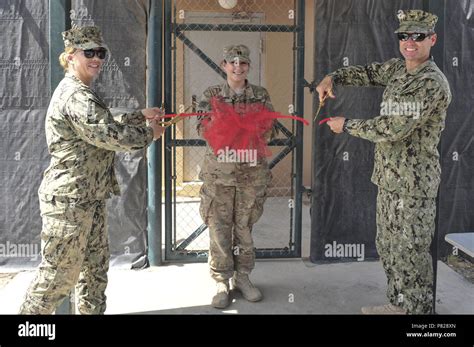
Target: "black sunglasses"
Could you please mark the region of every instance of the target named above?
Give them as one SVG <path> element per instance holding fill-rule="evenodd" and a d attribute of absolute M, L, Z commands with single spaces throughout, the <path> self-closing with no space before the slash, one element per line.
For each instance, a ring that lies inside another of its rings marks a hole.
<path fill-rule="evenodd" d="M 96 49 L 93 49 L 83 50 L 84 56 L 89 59 L 93 58 L 96 54 L 98 58 L 102 60 L 106 58 L 107 52 L 108 51 L 104 48 L 100 48 Z"/>
<path fill-rule="evenodd" d="M 428 37 L 432 35 L 431 33 L 426 34 L 424 33 L 410 33 L 412 34 L 406 33 L 397 33 L 398 39 L 401 41 L 408 41 L 409 38 L 416 42 L 420 42 L 426 39 L 426 37 Z"/>

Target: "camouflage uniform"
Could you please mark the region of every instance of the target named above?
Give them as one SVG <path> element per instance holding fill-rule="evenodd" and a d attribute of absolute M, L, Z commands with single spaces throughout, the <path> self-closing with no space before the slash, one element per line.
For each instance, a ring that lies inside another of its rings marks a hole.
<path fill-rule="evenodd" d="M 272 178 L 271 172 L 265 159 L 259 159 L 256 166 L 252 166 L 248 163 L 242 163 L 220 162 L 210 147 L 208 147 L 199 177 L 203 182 L 200 193 L 201 198 L 200 213 L 204 222 L 208 225 L 210 236 L 209 259 L 211 275 L 216 281 L 222 281 L 230 279 L 235 271 L 248 275 L 254 267 L 255 259 L 255 253 L 251 232 L 253 224 L 261 217 L 266 196 L 266 189 Z M 198 111 L 211 112 L 210 101 L 212 97 L 219 97 L 228 104 L 247 104 L 262 103 L 266 108 L 273 110 L 269 95 L 265 88 L 246 83 L 246 87 L 242 94 L 238 95 L 226 84 L 209 87 L 204 93 L 198 107 Z M 200 123 L 198 123 L 198 133 L 200 130 Z"/>
<path fill-rule="evenodd" d="M 344 131 L 353 136 L 368 140 L 375 143 L 374 164 L 372 182 L 378 186 L 377 211 L 377 230 L 376 245 L 388 279 L 387 295 L 392 304 L 400 306 L 409 313 L 419 314 L 430 313 L 432 308 L 432 286 L 433 282 L 432 259 L 429 250 L 435 227 L 436 199 L 441 172 L 437 147 L 445 123 L 446 111 L 451 99 L 451 92 L 446 78 L 433 61 L 429 60 L 418 66 L 415 70 L 407 72 L 404 60 L 392 59 L 382 64 L 376 63 L 365 66 L 353 66 L 339 69 L 330 74 L 335 85 L 356 86 L 385 86 L 381 107 L 385 110 L 381 116 L 366 120 L 354 119 L 346 120 Z M 401 23 L 399 32 L 429 32 L 434 29 L 433 15 L 420 11 L 400 11 L 399 16 Z M 405 108 L 406 105 L 420 105 L 418 110 Z"/>
<path fill-rule="evenodd" d="M 39 191 L 41 213 L 43 220 L 43 226 L 41 234 L 42 246 L 42 260 L 35 279 L 30 286 L 20 312 L 24 314 L 51 314 L 76 284 L 79 311 L 84 314 L 102 314 L 106 308 L 106 297 L 107 273 L 109 260 L 108 237 L 106 226 L 106 200 L 112 194 L 119 195 L 120 191 L 114 171 L 115 151 L 129 151 L 144 148 L 153 141 L 153 129 L 146 126 L 144 118 L 141 112 L 119 115 L 114 119 L 105 104 L 91 89 L 72 74 L 67 73 L 54 92 L 47 112 L 45 129 L 49 151 L 52 157 L 50 165 L 46 170 Z M 90 48 L 101 46 L 101 39 L 92 40 L 87 32 L 90 28 L 74 29 L 80 34 L 86 33 L 89 39 L 81 42 Z M 91 33 L 98 33 L 95 28 Z"/>

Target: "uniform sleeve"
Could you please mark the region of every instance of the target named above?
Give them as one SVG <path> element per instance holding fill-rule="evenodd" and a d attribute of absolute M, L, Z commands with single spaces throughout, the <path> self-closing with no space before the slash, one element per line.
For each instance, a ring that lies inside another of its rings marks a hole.
<path fill-rule="evenodd" d="M 126 113 L 115 115 L 113 116 L 115 120 L 119 123 L 127 125 L 143 126 L 142 127 L 146 126 L 146 121 L 144 116 L 140 110 L 130 113 Z"/>
<path fill-rule="evenodd" d="M 398 59 L 394 58 L 384 63 L 374 63 L 364 66 L 352 66 L 341 68 L 327 75 L 331 76 L 335 85 L 348 86 L 386 86 L 393 73 L 393 69 Z"/>
<path fill-rule="evenodd" d="M 115 121 L 112 115 L 105 105 L 92 94 L 82 91 L 80 91 L 73 94 L 66 103 L 65 108 L 65 114 L 69 116 L 73 127 L 80 138 L 86 142 L 97 147 L 113 151 L 128 151 L 141 149 L 150 144 L 153 140 L 153 129 L 148 127 L 128 124 L 123 124 Z"/>
<path fill-rule="evenodd" d="M 403 115 L 382 115 L 369 120 L 352 119 L 347 121 L 346 126 L 346 130 L 350 135 L 371 141 L 376 143 L 378 142 L 389 141 L 393 142 L 401 140 L 407 137 L 416 129 L 420 127 L 429 120 L 438 117 L 446 111 L 450 101 L 450 94 L 444 90 L 438 82 L 434 80 L 429 80 L 424 86 L 419 88 L 413 95 L 413 100 L 418 100 L 418 103 L 414 101 L 415 105 L 419 105 L 419 107 L 414 107 L 412 112 L 403 112 Z"/>
<path fill-rule="evenodd" d="M 211 107 L 210 102 L 212 96 L 209 88 L 208 90 L 205 90 L 198 104 L 197 108 L 197 112 L 200 113 L 209 112 L 211 111 Z M 209 116 L 198 116 L 197 119 L 198 119 L 197 126 L 196 128 L 199 135 L 200 137 L 201 135 L 202 125 L 202 121 L 207 118 L 208 120 Z"/>

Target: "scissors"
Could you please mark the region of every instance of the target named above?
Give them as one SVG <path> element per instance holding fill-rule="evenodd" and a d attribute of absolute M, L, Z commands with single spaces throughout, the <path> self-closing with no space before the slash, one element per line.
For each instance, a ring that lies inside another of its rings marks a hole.
<path fill-rule="evenodd" d="M 179 122 L 185 119 L 187 117 L 182 116 L 179 114 L 175 115 L 166 115 L 168 116 L 163 118 L 171 118 L 170 120 L 166 121 L 158 121 L 158 125 L 165 128 L 178 123 Z M 165 107 L 164 102 L 163 102 L 160 108 L 164 115 Z M 186 112 L 190 107 L 191 109 L 192 105 L 185 109 Z"/>
<path fill-rule="evenodd" d="M 319 106 L 317 111 L 313 120 L 314 123 L 318 117 L 321 110 L 324 105 L 326 100 L 330 93 L 332 93 L 332 89 L 329 89 L 320 102 L 319 101 Z"/>

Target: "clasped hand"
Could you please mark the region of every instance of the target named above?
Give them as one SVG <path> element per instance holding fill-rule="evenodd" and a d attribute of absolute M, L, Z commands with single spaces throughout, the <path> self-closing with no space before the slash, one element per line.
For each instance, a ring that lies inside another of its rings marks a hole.
<path fill-rule="evenodd" d="M 154 108 L 149 108 L 141 110 L 142 113 L 147 121 L 147 123 L 153 130 L 154 136 L 154 140 L 156 140 L 160 138 L 163 133 L 165 129 L 165 128 L 160 125 L 162 117 L 165 115 L 165 110 L 161 108 L 157 107 L 152 107 Z"/>
<path fill-rule="evenodd" d="M 319 97 L 320 105 L 322 105 L 327 97 L 334 99 L 335 97 L 333 90 L 333 82 L 331 76 L 326 76 L 319 84 L 316 88 L 317 93 L 318 91 Z M 334 133 L 338 134 L 343 132 L 343 128 L 345 117 L 331 117 L 326 123 Z"/>

